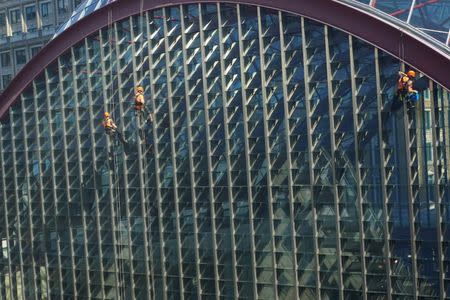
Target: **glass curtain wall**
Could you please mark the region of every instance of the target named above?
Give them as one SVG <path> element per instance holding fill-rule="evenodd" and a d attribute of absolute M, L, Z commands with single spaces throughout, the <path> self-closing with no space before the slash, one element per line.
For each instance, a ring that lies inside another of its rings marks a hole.
<path fill-rule="evenodd" d="M 450 245 L 450 208 L 448 174 L 450 153 L 449 92 L 425 78 L 426 87 L 415 110 L 390 112 L 399 69 L 408 68 L 391 56 L 342 31 L 305 18 L 259 7 L 218 3 L 175 6 L 149 11 L 116 22 L 83 39 L 50 64 L 25 90 L 0 126 L 0 233 L 2 252 L 0 260 L 0 294 L 2 299 L 188 299 L 200 298 L 233 299 L 436 299 L 450 297 Z M 134 113 L 134 87 L 144 86 L 147 109 L 153 112 L 153 122 L 147 124 Z M 124 144 L 105 135 L 101 123 L 104 111 L 109 111 L 128 143 Z"/>

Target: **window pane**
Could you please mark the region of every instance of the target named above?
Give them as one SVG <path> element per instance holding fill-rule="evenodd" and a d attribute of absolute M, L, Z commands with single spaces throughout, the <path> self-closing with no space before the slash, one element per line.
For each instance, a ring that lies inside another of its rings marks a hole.
<path fill-rule="evenodd" d="M 47 2 L 45 3 L 41 3 L 41 17 L 44 18 L 49 16 L 49 3 Z"/>
<path fill-rule="evenodd" d="M 11 10 L 10 13 L 10 20 L 11 24 L 17 24 L 19 22 L 20 16 L 20 11 L 17 9 L 13 10 Z"/>
<path fill-rule="evenodd" d="M 9 73 L 8 75 L 4 75 L 2 76 L 3 88 L 6 88 L 9 83 L 11 80 L 11 76 Z"/>
<path fill-rule="evenodd" d="M 432 146 L 431 142 L 427 142 L 426 145 L 426 151 L 427 161 L 432 161 Z"/>
<path fill-rule="evenodd" d="M 26 20 L 29 21 L 36 19 L 36 11 L 35 6 L 28 6 L 30 7 L 26 7 Z"/>
<path fill-rule="evenodd" d="M 15 52 L 16 56 L 16 64 L 21 65 L 21 64 L 25 64 L 26 62 L 26 54 L 25 50 L 18 50 Z"/>
<path fill-rule="evenodd" d="M 32 47 L 31 50 L 31 55 L 34 56 L 38 53 L 41 47 L 39 46 L 35 46 L 37 47 Z"/>
<path fill-rule="evenodd" d="M 425 121 L 426 129 L 430 129 L 431 127 L 431 111 L 427 110 L 426 112 L 425 110 Z"/>
<path fill-rule="evenodd" d="M 1 63 L 2 67 L 7 67 L 11 65 L 10 55 L 9 52 L 3 52 L 5 53 L 1 53 Z"/>
<path fill-rule="evenodd" d="M 6 20 L 5 13 L 0 13 L 0 26 L 5 26 L 6 24 Z"/>
<path fill-rule="evenodd" d="M 58 12 L 61 13 L 67 13 L 68 11 L 69 6 L 68 4 L 68 0 L 58 0 Z"/>

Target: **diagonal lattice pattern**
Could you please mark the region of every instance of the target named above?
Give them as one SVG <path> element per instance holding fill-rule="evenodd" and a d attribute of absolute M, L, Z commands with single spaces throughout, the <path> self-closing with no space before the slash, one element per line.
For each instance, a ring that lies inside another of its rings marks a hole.
<path fill-rule="evenodd" d="M 172 6 L 139 14 L 109 25 L 75 45 L 46 68 L 22 94 L 20 103 L 10 109 L 9 118 L 0 125 L 0 233 L 3 256 L 0 260 L 0 292 L 3 299 L 191 299 L 199 298 L 254 299 L 442 299 L 449 296 L 448 211 L 449 93 L 428 79 L 416 111 L 390 113 L 398 70 L 404 67 L 395 58 L 339 30 L 299 16 L 254 6 L 214 4 Z M 134 86 L 144 85 L 148 108 L 154 112 L 154 122 L 146 125 L 133 113 Z M 128 142 L 126 146 L 106 137 L 100 124 L 102 113 L 109 110 Z"/>

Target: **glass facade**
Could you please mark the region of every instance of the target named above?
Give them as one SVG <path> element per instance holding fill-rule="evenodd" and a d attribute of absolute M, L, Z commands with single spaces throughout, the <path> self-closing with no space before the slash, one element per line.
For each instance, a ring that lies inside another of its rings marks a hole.
<path fill-rule="evenodd" d="M 59 35 L 63 32 L 69 27 L 88 15 L 104 6 L 116 1 L 117 0 L 84 0 L 84 2 L 80 4 L 72 14 L 69 20 L 61 25 L 56 31 L 55 36 L 54 34 L 53 38 Z"/>
<path fill-rule="evenodd" d="M 9 115 L 0 126 L 0 233 L 2 252 L 0 263 L 0 298 L 5 299 L 401 299 L 442 299 L 450 297 L 450 208 L 448 162 L 450 158 L 449 113 L 449 92 L 429 80 L 416 110 L 390 112 L 398 69 L 406 68 L 397 59 L 338 29 L 284 12 L 253 6 L 216 3 L 172 6 L 134 15 L 104 28 L 74 45 L 45 69 L 21 94 L 19 103 L 10 108 Z M 144 85 L 147 106 L 153 113 L 153 123 L 142 126 L 133 109 L 134 87 Z M 103 111 L 109 111 L 128 142 L 124 145 L 106 136 L 101 125 Z"/>
<path fill-rule="evenodd" d="M 442 0 L 354 0 L 371 6 L 399 19 L 419 29 L 450 47 L 450 20 L 448 17 L 450 13 L 450 1 Z"/>

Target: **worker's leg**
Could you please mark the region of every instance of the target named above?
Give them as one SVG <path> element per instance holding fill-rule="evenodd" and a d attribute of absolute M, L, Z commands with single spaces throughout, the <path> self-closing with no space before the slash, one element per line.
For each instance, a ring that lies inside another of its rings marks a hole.
<path fill-rule="evenodd" d="M 149 112 L 148 111 L 146 121 L 145 121 L 148 125 L 152 125 L 151 124 L 153 121 L 153 117 L 151 113 Z"/>
<path fill-rule="evenodd" d="M 394 95 L 391 106 L 391 112 L 395 112 L 396 111 L 402 107 L 402 95 L 400 91 L 397 91 Z"/>
<path fill-rule="evenodd" d="M 111 138 L 113 138 L 115 132 L 114 131 L 112 128 L 105 128 L 105 133 Z"/>
<path fill-rule="evenodd" d="M 127 143 L 122 133 L 117 130 L 116 129 L 118 139 L 124 144 L 128 144 Z"/>

